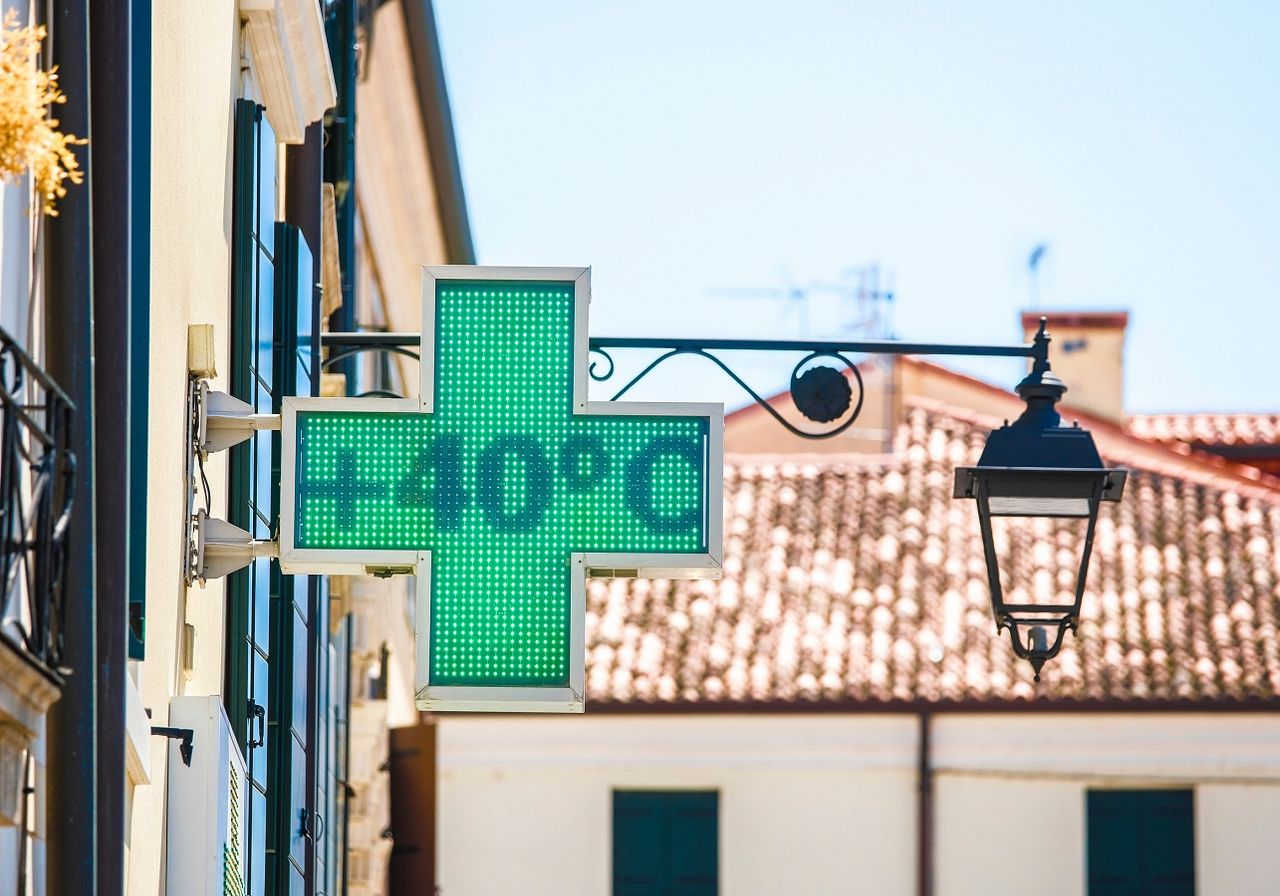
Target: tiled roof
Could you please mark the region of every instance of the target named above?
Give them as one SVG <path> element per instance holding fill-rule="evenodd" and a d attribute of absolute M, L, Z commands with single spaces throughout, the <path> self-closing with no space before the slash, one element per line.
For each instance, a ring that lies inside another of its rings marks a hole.
<path fill-rule="evenodd" d="M 892 456 L 729 457 L 725 477 L 725 578 L 717 583 L 598 579 L 588 588 L 587 683 L 589 705 L 612 707 L 861 704 L 961 702 L 1207 702 L 1276 699 L 1280 690 L 1280 493 L 1205 473 L 1192 477 L 1175 475 L 1140 452 L 1130 457 L 1100 441 L 1109 462 L 1132 468 L 1125 498 L 1101 512 L 1080 626 L 1034 685 L 1030 665 L 1014 656 L 1006 633 L 996 637 L 974 504 L 951 499 L 953 468 L 976 461 L 989 430 L 977 420 L 917 404 L 908 410 Z M 1036 530 L 1014 538 L 1011 582 L 1053 591 L 1059 561 L 1072 570 L 1079 537 L 1064 524 L 1035 520 Z"/>
<path fill-rule="evenodd" d="M 1214 446 L 1247 446 L 1276 445 L 1280 451 L 1280 414 L 1164 414 L 1130 415 L 1127 424 L 1133 435 L 1156 442 Z"/>

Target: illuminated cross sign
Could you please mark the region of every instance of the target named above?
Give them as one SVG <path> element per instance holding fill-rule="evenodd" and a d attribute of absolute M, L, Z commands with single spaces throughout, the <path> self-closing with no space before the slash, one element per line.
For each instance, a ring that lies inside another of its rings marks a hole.
<path fill-rule="evenodd" d="M 585 579 L 587 575 L 716 577 L 720 574 L 723 409 L 718 405 L 587 402 L 587 311 L 590 294 L 588 270 L 460 267 L 431 267 L 424 271 L 420 398 L 288 398 L 284 400 L 280 562 L 284 572 L 367 573 L 416 572 L 418 585 L 416 686 L 419 707 L 426 709 L 582 711 L 584 696 Z"/>

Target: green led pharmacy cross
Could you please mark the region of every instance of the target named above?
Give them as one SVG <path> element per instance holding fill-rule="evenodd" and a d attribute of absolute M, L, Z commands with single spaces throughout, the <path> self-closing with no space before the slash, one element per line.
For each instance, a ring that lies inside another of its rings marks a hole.
<path fill-rule="evenodd" d="M 417 576 L 417 697 L 423 709 L 580 711 L 584 704 L 586 576 L 716 577 L 720 568 L 723 411 L 720 405 L 591 402 L 587 400 L 587 311 L 590 295 L 588 270 L 433 267 L 425 270 L 420 398 L 286 399 L 284 407 L 280 561 L 285 572 L 374 573 L 414 572 Z"/>

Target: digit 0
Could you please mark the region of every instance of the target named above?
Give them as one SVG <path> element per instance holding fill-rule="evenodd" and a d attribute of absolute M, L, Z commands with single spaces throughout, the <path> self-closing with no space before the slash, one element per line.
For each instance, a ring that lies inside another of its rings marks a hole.
<path fill-rule="evenodd" d="M 514 434 L 497 436 L 479 456 L 477 463 L 477 500 L 489 524 L 501 532 L 519 533 L 531 531 L 539 526 L 552 496 L 552 474 L 550 465 L 541 447 L 532 437 Z M 523 504 L 514 508 L 509 507 L 507 502 L 509 486 L 514 485 L 508 474 L 510 459 L 514 459 L 523 471 Z"/>

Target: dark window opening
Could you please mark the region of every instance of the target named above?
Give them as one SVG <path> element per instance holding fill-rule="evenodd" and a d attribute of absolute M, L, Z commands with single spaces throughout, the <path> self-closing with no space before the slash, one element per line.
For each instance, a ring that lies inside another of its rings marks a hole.
<path fill-rule="evenodd" d="M 1087 793 L 1087 856 L 1088 896 L 1195 896 L 1194 800 L 1192 790 L 1094 790 Z"/>
<path fill-rule="evenodd" d="M 718 791 L 638 791 L 616 790 L 613 795 L 613 841 L 612 896 L 715 896 L 718 892 Z"/>

